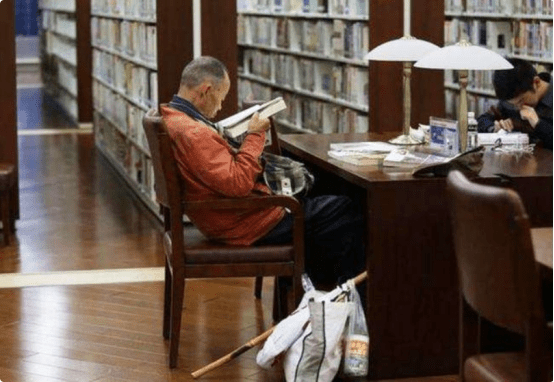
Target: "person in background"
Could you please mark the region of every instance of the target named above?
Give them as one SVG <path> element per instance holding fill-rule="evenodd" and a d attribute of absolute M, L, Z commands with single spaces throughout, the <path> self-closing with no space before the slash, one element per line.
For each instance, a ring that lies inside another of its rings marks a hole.
<path fill-rule="evenodd" d="M 212 57 L 203 56 L 193 60 L 183 69 L 179 90 L 169 104 L 160 105 L 161 113 L 173 143 L 178 168 L 185 183 L 186 200 L 207 200 L 221 198 L 246 198 L 257 195 L 267 195 L 272 192 L 259 177 L 263 170 L 260 159 L 265 143 L 265 135 L 270 126 L 269 120 L 255 113 L 248 124 L 248 133 L 237 150 L 231 146 L 217 125 L 210 121 L 218 113 L 231 85 L 227 71 L 223 63 Z M 302 198 L 305 215 L 305 225 L 306 271 L 316 286 L 332 286 L 365 270 L 365 252 L 363 242 L 364 225 L 361 209 L 349 198 L 341 194 Z M 189 211 L 188 216 L 192 222 L 204 235 L 213 240 L 237 245 L 276 244 L 292 241 L 292 217 L 282 206 L 247 211 L 241 210 L 225 210 Z"/>
<path fill-rule="evenodd" d="M 542 142 L 543 147 L 552 150 L 552 142 L 553 112 L 552 99 L 553 93 L 551 79 L 549 73 L 542 73 L 538 74 L 534 67 L 528 62 L 520 59 L 507 59 L 514 67 L 509 70 L 498 70 L 494 72 L 493 83 L 496 95 L 499 100 L 497 105 L 492 107 L 478 118 L 478 132 L 483 133 L 497 132 L 502 129 L 508 132 L 517 131 L 528 133 L 532 144 Z"/>

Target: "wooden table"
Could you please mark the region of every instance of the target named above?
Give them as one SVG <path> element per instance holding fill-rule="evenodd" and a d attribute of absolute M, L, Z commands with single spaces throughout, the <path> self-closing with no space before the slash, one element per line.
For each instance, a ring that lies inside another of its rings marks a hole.
<path fill-rule="evenodd" d="M 376 166 L 358 166 L 346 164 L 328 157 L 329 144 L 335 142 L 385 140 L 388 135 L 360 134 L 298 135 L 282 135 L 280 139 L 284 152 L 302 161 L 317 174 L 321 189 L 331 192 L 340 184 L 363 196 L 366 204 L 368 291 L 368 318 L 371 342 L 370 379 L 383 379 L 434 375 L 455 374 L 458 370 L 458 287 L 456 266 L 446 202 L 445 178 L 415 179 L 408 171 Z M 521 196 L 534 227 L 552 227 L 552 151 L 536 149 L 534 154 L 516 156 L 491 152 L 485 154 L 485 163 L 479 182 L 513 187 Z"/>
<path fill-rule="evenodd" d="M 531 230 L 531 235 L 535 256 L 536 261 L 542 266 L 548 268 L 552 271 L 553 265 L 553 232 L 552 227 L 546 227 L 542 228 L 535 228 Z"/>

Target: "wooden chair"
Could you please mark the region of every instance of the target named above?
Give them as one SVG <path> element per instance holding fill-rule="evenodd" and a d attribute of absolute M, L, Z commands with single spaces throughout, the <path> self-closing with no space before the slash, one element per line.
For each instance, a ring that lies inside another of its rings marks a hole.
<path fill-rule="evenodd" d="M 242 199 L 220 199 L 203 202 L 184 202 L 183 197 L 185 190 L 174 156 L 173 147 L 164 123 L 157 111 L 152 109 L 144 117 L 143 124 L 148 140 L 155 172 L 155 185 L 157 197 L 163 209 L 165 224 L 164 245 L 166 258 L 165 267 L 165 290 L 163 336 L 170 341 L 169 365 L 172 369 L 177 365 L 180 331 L 185 285 L 185 279 L 196 278 L 266 276 L 276 276 L 290 278 L 292 283 L 290 290 L 276 279 L 275 301 L 280 302 L 273 308 L 282 316 L 287 314 L 289 302 L 296 304 L 302 295 L 301 276 L 304 266 L 304 220 L 303 209 L 295 198 L 284 196 L 265 196 Z M 287 207 L 294 216 L 293 242 L 287 245 L 245 246 L 226 245 L 207 240 L 196 228 L 183 225 L 183 214 L 192 209 L 241 209 L 271 207 L 277 205 Z"/>
<path fill-rule="evenodd" d="M 461 291 L 460 302 L 460 373 L 464 381 L 522 381 L 535 382 L 552 380 L 552 326 L 547 324 L 541 299 L 539 275 L 531 241 L 529 220 L 520 198 L 513 190 L 476 184 L 468 181 L 461 172 L 451 171 L 447 179 L 447 187 Z M 525 339 L 524 351 L 481 354 L 479 335 L 481 317 L 506 330 L 522 335 Z M 477 314 L 479 322 L 475 328 L 468 324 L 468 311 L 470 307 Z M 470 332 L 475 332 L 478 341 L 473 342 L 469 337 Z"/>
<path fill-rule="evenodd" d="M 11 238 L 15 229 L 15 215 L 12 208 L 12 204 L 15 197 L 15 191 L 16 182 L 15 169 L 14 165 L 4 163 L 0 163 L 0 216 L 2 224 L 3 240 L 5 245 L 9 245 L 11 241 Z"/>

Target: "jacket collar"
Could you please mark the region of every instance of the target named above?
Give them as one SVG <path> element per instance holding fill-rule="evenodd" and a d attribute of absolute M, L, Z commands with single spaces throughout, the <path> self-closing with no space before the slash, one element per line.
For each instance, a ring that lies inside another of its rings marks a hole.
<path fill-rule="evenodd" d="M 217 131 L 219 135 L 222 135 L 222 128 L 218 124 L 214 123 L 209 120 L 189 101 L 177 95 L 174 95 L 172 100 L 170 101 L 169 106 L 186 114 L 192 118 L 205 124 Z"/>

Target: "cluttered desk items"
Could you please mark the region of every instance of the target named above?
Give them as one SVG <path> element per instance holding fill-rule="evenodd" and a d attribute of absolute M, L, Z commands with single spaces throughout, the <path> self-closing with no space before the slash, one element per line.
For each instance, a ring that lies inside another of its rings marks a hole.
<path fill-rule="evenodd" d="M 388 143 L 376 141 L 369 141 L 365 142 L 330 143 L 330 149 L 327 154 L 331 158 L 351 164 L 359 166 L 370 165 L 380 165 L 386 156 L 398 147 Z"/>

